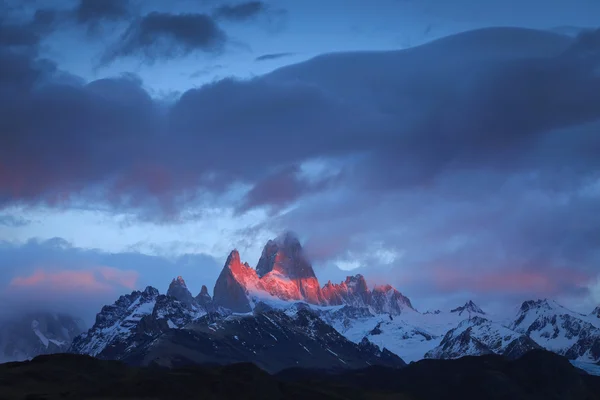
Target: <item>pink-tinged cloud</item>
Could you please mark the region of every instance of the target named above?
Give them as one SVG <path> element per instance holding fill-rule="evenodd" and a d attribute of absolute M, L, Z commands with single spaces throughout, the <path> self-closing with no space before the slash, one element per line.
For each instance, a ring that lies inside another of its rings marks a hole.
<path fill-rule="evenodd" d="M 453 292 L 465 290 L 475 293 L 508 293 L 528 293 L 551 297 L 567 291 L 586 287 L 594 277 L 580 271 L 564 268 L 549 268 L 542 270 L 515 270 L 503 269 L 491 271 L 464 271 L 440 268 L 436 268 L 433 272 L 433 282 L 440 291 Z"/>
<path fill-rule="evenodd" d="M 85 292 L 93 294 L 107 293 L 112 292 L 119 288 L 125 288 L 133 290 L 138 282 L 139 274 L 135 271 L 125 271 L 110 267 L 101 266 L 92 269 L 82 270 L 54 270 L 48 271 L 44 269 L 38 269 L 33 274 L 26 276 L 18 276 L 13 278 L 10 283 L 10 287 L 16 289 L 31 289 L 38 288 L 48 292 L 68 291 Z"/>

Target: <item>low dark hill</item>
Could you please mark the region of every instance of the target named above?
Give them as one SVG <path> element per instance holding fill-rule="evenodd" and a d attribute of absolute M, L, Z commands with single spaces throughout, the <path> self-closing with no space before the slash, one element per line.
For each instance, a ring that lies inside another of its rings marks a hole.
<path fill-rule="evenodd" d="M 600 378 L 587 375 L 575 368 L 564 358 L 545 351 L 533 351 L 513 362 L 500 356 L 465 357 L 458 360 L 423 360 L 401 369 L 378 367 L 334 373 L 302 369 L 285 370 L 275 375 L 270 375 L 252 364 L 235 364 L 227 366 L 209 366 L 172 369 L 128 366 L 119 362 L 94 359 L 87 356 L 62 354 L 37 357 L 31 362 L 0 364 L 0 399 L 8 399 L 193 399 L 377 399 L 513 399 L 518 400 L 541 399 L 600 400 Z"/>

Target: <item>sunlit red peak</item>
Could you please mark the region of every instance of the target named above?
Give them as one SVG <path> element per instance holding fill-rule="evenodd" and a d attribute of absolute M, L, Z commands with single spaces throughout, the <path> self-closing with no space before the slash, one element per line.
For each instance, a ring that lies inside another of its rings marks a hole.
<path fill-rule="evenodd" d="M 392 290 L 396 290 L 389 284 L 384 284 L 386 285 L 376 285 L 373 290 L 375 292 L 388 292 Z"/>
<path fill-rule="evenodd" d="M 237 249 L 233 249 L 235 250 L 232 250 L 227 259 L 226 264 L 227 265 L 237 264 L 241 264 L 239 252 L 238 253 Z"/>

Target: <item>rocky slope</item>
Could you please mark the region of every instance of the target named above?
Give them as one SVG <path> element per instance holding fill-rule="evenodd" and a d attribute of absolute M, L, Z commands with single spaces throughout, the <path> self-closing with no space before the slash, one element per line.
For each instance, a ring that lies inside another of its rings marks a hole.
<path fill-rule="evenodd" d="M 574 360 L 583 360 L 596 362 L 600 361 L 600 319 L 595 317 L 574 312 L 551 300 L 528 301 L 523 303 L 515 320 L 509 328 L 528 336 L 543 347 Z"/>
<path fill-rule="evenodd" d="M 542 348 L 531 339 L 523 334 L 519 334 L 499 324 L 478 316 L 473 317 L 473 318 L 460 322 L 458 326 L 447 333 L 442 340 L 439 346 L 425 354 L 425 358 L 452 359 L 467 356 L 491 354 L 502 354 L 512 359 L 516 359 L 531 350 Z"/>
<path fill-rule="evenodd" d="M 157 365 L 174 367 L 191 364 L 229 364 L 239 362 L 252 362 L 264 369 L 273 372 L 292 367 L 329 369 L 344 368 L 359 368 L 371 365 L 381 365 L 399 367 L 406 365 L 398 356 L 386 350 L 381 350 L 366 339 L 358 344 L 351 342 L 330 326 L 321 320 L 313 311 L 303 308 L 292 312 L 273 309 L 260 302 L 251 315 L 232 315 L 226 316 L 216 313 L 207 314 L 182 329 L 174 329 L 164 333 L 155 340 L 149 341 L 129 353 L 123 360 L 136 365 Z"/>
<path fill-rule="evenodd" d="M 173 328 L 180 328 L 207 312 L 195 304 L 189 305 L 170 296 L 160 295 L 157 289 L 148 286 L 144 291 L 135 291 L 128 295 L 121 296 L 113 305 L 105 306 L 97 316 L 95 323 L 91 329 L 77 337 L 70 348 L 70 352 L 89 355 L 104 359 L 121 359 L 139 346 L 157 337 L 164 332 Z M 182 296 L 187 299 L 187 295 Z"/>
<path fill-rule="evenodd" d="M 67 350 L 76 336 L 84 331 L 84 323 L 79 319 L 68 315 L 43 312 L 37 313 L 28 313 L 0 321 L 0 362 L 27 360 L 39 355 L 63 352 Z"/>

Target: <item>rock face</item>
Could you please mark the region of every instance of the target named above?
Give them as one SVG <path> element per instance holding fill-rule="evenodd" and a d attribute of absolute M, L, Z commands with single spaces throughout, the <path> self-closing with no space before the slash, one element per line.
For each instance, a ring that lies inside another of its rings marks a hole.
<path fill-rule="evenodd" d="M 365 279 L 362 275 L 358 274 L 355 276 L 348 276 L 345 281 L 338 284 L 333 284 L 329 282 L 323 287 L 322 292 L 324 298 L 327 305 L 341 305 L 345 304 L 355 307 L 364 307 L 369 309 L 374 313 L 378 314 L 385 313 L 393 315 L 398 315 L 407 309 L 414 310 L 410 300 L 390 285 L 385 285 L 377 286 L 371 291 L 368 287 Z"/>
<path fill-rule="evenodd" d="M 594 309 L 594 311 L 590 314 L 595 317 L 600 318 L 600 306 L 599 306 Z"/>
<path fill-rule="evenodd" d="M 257 274 L 264 289 L 272 295 L 283 300 L 302 300 L 312 304 L 322 304 L 323 302 L 320 286 L 311 264 L 306 257 L 298 239 L 292 233 L 287 233 L 277 239 L 269 241 L 264 248 L 256 269 Z"/>
<path fill-rule="evenodd" d="M 193 304 L 195 300 L 188 289 L 186 284 L 184 280 L 180 275 L 172 281 L 167 291 L 167 295 L 175 298 L 185 304 L 189 306 Z"/>
<path fill-rule="evenodd" d="M 27 360 L 39 355 L 64 352 L 68 349 L 74 338 L 84 330 L 83 322 L 77 318 L 64 314 L 38 312 L 21 315 L 0 321 L 0 362 L 17 361 Z"/>
<path fill-rule="evenodd" d="M 460 322 L 458 326 L 446 333 L 439 346 L 425 354 L 425 358 L 451 359 L 469 355 L 501 354 L 513 358 L 518 358 L 530 350 L 539 348 L 541 347 L 528 337 L 513 331 L 499 324 L 478 316 L 475 316 L 470 319 Z"/>
<path fill-rule="evenodd" d="M 189 364 L 228 364 L 238 362 L 251 362 L 270 372 L 275 372 L 292 367 L 328 369 L 337 368 L 359 368 L 371 365 L 382 365 L 400 368 L 406 364 L 397 356 L 384 349 L 380 350 L 366 339 L 359 344 L 352 343 L 308 309 L 300 309 L 293 313 L 272 309 L 263 303 L 258 303 L 252 314 L 225 316 L 213 313 L 209 313 L 183 329 L 167 331 L 156 340 L 137 347 L 122 360 L 135 365 L 157 365 L 173 367 Z"/>
<path fill-rule="evenodd" d="M 253 303 L 250 298 L 250 294 L 262 290 L 257 273 L 246 263 L 242 264 L 238 250 L 233 250 L 227 258 L 225 265 L 216 282 L 214 289 L 214 303 L 218 305 L 236 312 L 251 312 Z"/>
<path fill-rule="evenodd" d="M 554 301 L 543 299 L 545 300 L 529 301 L 523 303 L 515 320 L 509 328 L 528 336 L 543 347 L 573 360 L 583 360 L 596 362 L 600 361 L 600 321 L 597 317 L 576 313 L 560 305 Z"/>
<path fill-rule="evenodd" d="M 197 301 L 199 305 L 206 308 L 210 308 L 212 305 L 213 300 L 208 292 L 206 285 L 202 285 L 200 293 L 196 296 L 195 300 Z"/>
<path fill-rule="evenodd" d="M 121 296 L 113 305 L 104 306 L 99 314 L 97 314 L 95 323 L 91 329 L 75 338 L 69 350 L 74 353 L 91 355 L 103 359 L 120 359 L 133 350 L 172 328 L 181 328 L 199 316 L 205 314 L 204 311 L 177 300 L 172 296 L 160 295 L 157 289 L 148 286 L 144 291 L 135 291 L 128 295 Z"/>

